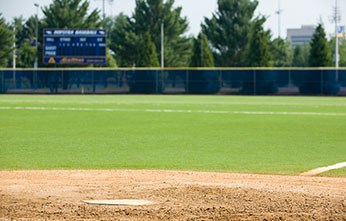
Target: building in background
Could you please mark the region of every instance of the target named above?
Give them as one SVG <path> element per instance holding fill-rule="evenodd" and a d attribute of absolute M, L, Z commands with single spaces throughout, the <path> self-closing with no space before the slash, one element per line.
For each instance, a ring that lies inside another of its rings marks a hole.
<path fill-rule="evenodd" d="M 302 46 L 311 42 L 316 26 L 312 25 L 302 25 L 301 28 L 297 28 L 287 29 L 287 40 L 291 42 L 291 46 L 294 47 L 298 46 L 298 45 Z"/>

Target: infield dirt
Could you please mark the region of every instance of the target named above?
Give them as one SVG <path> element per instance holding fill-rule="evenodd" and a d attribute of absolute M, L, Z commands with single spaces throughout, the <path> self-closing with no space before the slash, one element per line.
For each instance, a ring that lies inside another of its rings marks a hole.
<path fill-rule="evenodd" d="M 99 170 L 75 170 L 71 171 L 65 170 L 53 171 L 0 171 L 0 220 L 144 220 L 346 220 L 346 178 L 304 177 L 296 176 L 262 175 L 222 173 L 165 171 Z M 140 206 L 113 206 L 91 205 L 85 204 L 82 200 L 112 200 L 114 199 L 137 199 L 153 201 L 154 205 Z"/>

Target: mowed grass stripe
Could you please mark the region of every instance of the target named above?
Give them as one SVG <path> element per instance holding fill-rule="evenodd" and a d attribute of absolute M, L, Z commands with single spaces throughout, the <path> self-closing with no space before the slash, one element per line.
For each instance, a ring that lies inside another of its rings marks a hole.
<path fill-rule="evenodd" d="M 0 110 L 21 110 L 56 111 L 90 111 L 113 112 L 139 112 L 172 113 L 192 113 L 215 114 L 233 114 L 256 115 L 295 115 L 318 116 L 338 116 L 345 117 L 346 113 L 331 113 L 309 112 L 281 112 L 259 111 L 228 111 L 206 110 L 185 110 L 163 109 L 132 109 L 110 108 L 82 108 L 64 107 L 66 108 L 58 107 L 0 107 Z"/>
<path fill-rule="evenodd" d="M 288 112 L 296 109 L 298 103 L 308 103 L 309 98 L 291 97 L 274 98 L 266 97 L 250 97 L 182 96 L 64 96 L 0 96 L 0 106 L 11 107 L 79 108 L 102 109 L 135 109 L 140 111 L 66 111 L 26 110 L 4 109 L 0 110 L 0 169 L 167 169 L 286 174 L 299 174 L 312 169 L 345 161 L 346 152 L 344 116 L 266 115 L 224 114 L 207 114 L 197 112 L 206 110 L 229 111 L 245 110 L 257 107 L 260 112 L 274 109 Z M 312 98 L 314 105 L 302 105 L 304 112 L 335 113 L 345 113 L 340 108 L 340 99 L 320 99 Z M 176 112 L 148 112 L 141 110 L 154 108 L 162 110 L 188 110 L 195 111 L 188 114 Z M 251 101 L 255 106 L 240 104 Z M 346 176 L 342 171 L 338 176 Z M 281 104 L 269 106 L 275 102 Z M 282 105 L 287 100 L 287 107 Z M 191 104 L 183 102 L 191 100 Z M 21 103 L 22 99 L 28 102 Z"/>

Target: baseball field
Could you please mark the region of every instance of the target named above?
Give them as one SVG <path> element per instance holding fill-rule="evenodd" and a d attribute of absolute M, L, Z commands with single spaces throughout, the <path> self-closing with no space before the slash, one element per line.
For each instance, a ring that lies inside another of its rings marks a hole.
<path fill-rule="evenodd" d="M 346 220 L 346 167 L 325 171 L 310 177 L 300 175 L 314 169 L 346 162 L 346 100 L 342 97 L 263 97 L 229 96 L 102 95 L 98 96 L 0 95 L 0 201 L 0 220 L 23 219 L 62 220 L 101 220 L 204 220 L 208 219 L 225 220 L 327 220 Z M 109 206 L 84 204 L 83 199 L 150 199 L 154 204 L 147 206 Z"/>

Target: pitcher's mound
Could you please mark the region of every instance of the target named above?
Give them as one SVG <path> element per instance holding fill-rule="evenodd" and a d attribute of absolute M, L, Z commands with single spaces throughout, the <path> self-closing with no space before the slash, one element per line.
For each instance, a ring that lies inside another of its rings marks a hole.
<path fill-rule="evenodd" d="M 103 205 L 107 205 L 124 206 L 138 206 L 149 205 L 153 204 L 153 202 L 145 200 L 134 200 L 123 199 L 119 200 L 90 200 L 82 201 L 88 204 Z"/>

